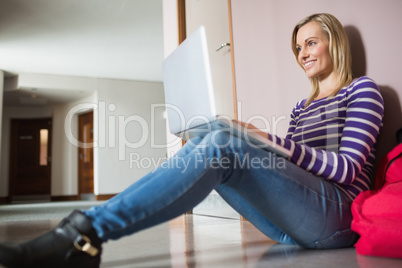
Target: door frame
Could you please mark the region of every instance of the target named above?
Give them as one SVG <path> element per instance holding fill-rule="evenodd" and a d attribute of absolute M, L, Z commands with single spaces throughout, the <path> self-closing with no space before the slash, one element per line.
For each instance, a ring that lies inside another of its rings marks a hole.
<path fill-rule="evenodd" d="M 83 188 L 82 186 L 84 178 L 83 177 L 83 167 L 82 162 L 80 159 L 83 152 L 83 150 L 88 149 L 92 152 L 89 153 L 92 154 L 92 183 L 94 183 L 94 149 L 92 145 L 90 148 L 83 148 L 79 145 L 77 154 L 78 168 L 78 175 L 77 173 L 78 179 L 78 200 L 84 200 L 82 197 L 83 194 L 90 194 L 88 193 L 83 193 Z M 93 123 L 94 117 L 94 110 L 90 110 L 83 113 L 78 114 L 78 118 L 77 122 L 78 124 L 78 139 L 80 143 L 86 142 L 81 139 L 83 139 L 82 134 L 83 129 L 81 129 L 82 125 L 81 124 L 81 117 L 90 114 L 92 114 L 92 134 L 93 136 L 94 121 Z M 91 194 L 95 195 L 94 194 L 94 187 Z"/>

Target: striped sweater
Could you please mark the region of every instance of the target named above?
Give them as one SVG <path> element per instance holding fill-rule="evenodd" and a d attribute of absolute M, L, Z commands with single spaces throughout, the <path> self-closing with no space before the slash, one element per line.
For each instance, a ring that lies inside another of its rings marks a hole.
<path fill-rule="evenodd" d="M 352 82 L 349 86 L 342 88 L 336 96 L 313 101 L 308 107 L 304 107 L 306 100 L 299 101 L 292 112 L 290 124 L 286 138 L 280 138 L 274 135 L 270 136 L 274 142 L 290 150 L 292 154 L 291 161 L 306 170 L 321 177 L 334 182 L 344 190 L 351 198 L 355 198 L 360 191 L 369 190 L 373 167 L 376 140 L 382 124 L 384 106 L 382 97 L 378 88 L 374 81 L 366 77 L 360 77 Z"/>

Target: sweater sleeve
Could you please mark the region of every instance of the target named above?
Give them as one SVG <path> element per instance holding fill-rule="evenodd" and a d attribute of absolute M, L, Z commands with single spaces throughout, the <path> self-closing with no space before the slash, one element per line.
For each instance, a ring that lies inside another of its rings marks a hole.
<path fill-rule="evenodd" d="M 375 143 L 381 127 L 384 107 L 382 97 L 376 84 L 371 80 L 368 79 L 363 81 L 357 81 L 348 93 L 348 100 L 346 108 L 346 115 L 345 124 L 342 130 L 341 134 L 339 150 L 337 152 L 314 148 L 304 144 L 294 142 L 291 138 L 296 126 L 296 117 L 293 109 L 286 139 L 271 135 L 272 141 L 290 150 L 292 155 L 290 160 L 297 165 L 312 173 L 341 184 L 347 185 L 352 183 L 356 177 L 361 171 Z"/>

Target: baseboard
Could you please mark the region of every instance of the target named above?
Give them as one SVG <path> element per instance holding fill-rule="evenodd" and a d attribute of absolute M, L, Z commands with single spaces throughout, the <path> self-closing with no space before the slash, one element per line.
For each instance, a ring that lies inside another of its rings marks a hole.
<path fill-rule="evenodd" d="M 79 196 L 77 195 L 72 195 L 70 196 L 51 196 L 51 201 L 59 202 L 60 201 L 75 201 L 79 200 Z"/>
<path fill-rule="evenodd" d="M 9 198 L 7 197 L 0 197 L 0 204 L 8 204 L 9 202 Z"/>
<path fill-rule="evenodd" d="M 71 195 L 69 196 L 65 195 L 67 196 L 52 196 L 50 197 L 50 201 L 54 202 L 69 201 L 79 201 L 80 199 L 78 195 Z M 96 201 L 102 201 L 107 200 L 111 198 L 117 194 L 109 194 L 107 195 L 96 195 L 95 198 Z M 0 197 L 0 204 L 10 204 L 10 197 Z"/>
<path fill-rule="evenodd" d="M 102 195 L 95 195 L 95 200 L 98 201 L 103 201 L 108 200 L 116 195 L 117 194 L 106 194 Z"/>

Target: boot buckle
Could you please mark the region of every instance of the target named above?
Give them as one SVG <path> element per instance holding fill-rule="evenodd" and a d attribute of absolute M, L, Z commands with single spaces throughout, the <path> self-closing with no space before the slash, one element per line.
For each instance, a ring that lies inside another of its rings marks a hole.
<path fill-rule="evenodd" d="M 80 235 L 74 242 L 74 247 L 78 250 L 86 253 L 93 257 L 97 255 L 99 251 L 98 249 L 91 244 L 91 240 L 86 236 L 84 235 Z"/>

